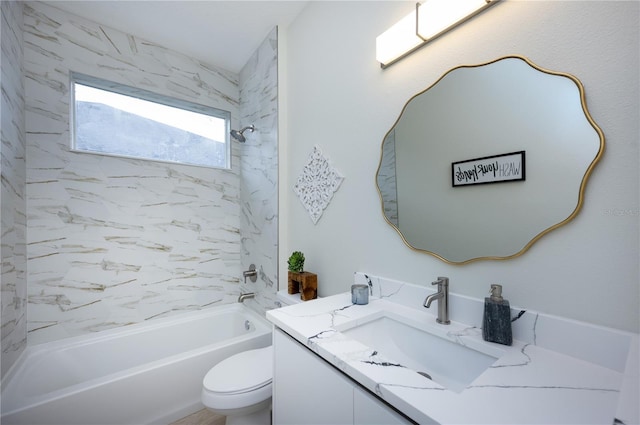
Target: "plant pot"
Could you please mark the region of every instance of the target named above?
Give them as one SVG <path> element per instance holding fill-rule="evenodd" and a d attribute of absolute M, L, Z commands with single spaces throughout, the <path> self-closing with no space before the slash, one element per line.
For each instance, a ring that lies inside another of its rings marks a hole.
<path fill-rule="evenodd" d="M 301 300 L 305 301 L 317 298 L 317 275 L 313 273 L 302 271 L 304 272 L 294 272 L 288 271 L 288 293 L 291 294 L 301 293 Z"/>

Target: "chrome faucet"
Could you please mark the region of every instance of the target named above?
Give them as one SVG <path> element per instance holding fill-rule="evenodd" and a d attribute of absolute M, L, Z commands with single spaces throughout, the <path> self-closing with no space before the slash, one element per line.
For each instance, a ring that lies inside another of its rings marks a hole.
<path fill-rule="evenodd" d="M 241 293 L 238 298 L 238 302 L 241 303 L 246 299 L 253 298 L 255 298 L 255 293 Z"/>
<path fill-rule="evenodd" d="M 247 277 L 249 277 L 251 281 L 252 282 L 256 282 L 257 278 L 257 272 L 256 267 L 253 263 L 249 266 L 249 270 L 243 271 L 244 282 L 246 283 Z"/>
<path fill-rule="evenodd" d="M 438 300 L 438 315 L 436 321 L 441 324 L 447 325 L 450 324 L 449 315 L 449 279 L 446 277 L 440 277 L 431 285 L 438 285 L 438 290 L 436 293 L 429 295 L 425 300 L 423 304 L 424 308 L 429 308 L 433 300 Z"/>

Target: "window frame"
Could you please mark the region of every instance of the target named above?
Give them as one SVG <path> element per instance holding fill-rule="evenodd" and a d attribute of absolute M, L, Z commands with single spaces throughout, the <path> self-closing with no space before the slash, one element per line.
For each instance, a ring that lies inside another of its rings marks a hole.
<path fill-rule="evenodd" d="M 231 170 L 231 141 L 230 137 L 231 123 L 231 113 L 225 110 L 163 95 L 147 90 L 75 72 L 70 72 L 70 84 L 69 88 L 70 96 L 70 148 L 71 152 L 91 154 L 145 161 L 149 161 L 172 164 L 226 170 Z M 225 120 L 225 164 L 220 166 L 214 165 L 197 164 L 173 160 L 152 158 L 114 153 L 89 150 L 78 148 L 76 144 L 76 113 L 75 84 L 78 84 L 138 99 L 219 118 Z"/>

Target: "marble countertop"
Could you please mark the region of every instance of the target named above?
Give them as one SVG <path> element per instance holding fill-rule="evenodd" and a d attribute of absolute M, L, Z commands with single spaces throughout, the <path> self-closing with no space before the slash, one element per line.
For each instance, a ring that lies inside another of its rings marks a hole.
<path fill-rule="evenodd" d="M 386 297 L 372 296 L 368 305 L 352 305 L 350 293 L 344 293 L 266 312 L 267 318 L 278 327 L 309 348 L 340 370 L 418 423 L 553 424 L 612 424 L 615 420 L 624 379 L 623 372 L 518 339 L 516 331 L 512 347 L 483 341 L 481 328 L 453 321 L 449 326 L 437 324 L 431 309 L 422 311 L 392 301 Z M 422 323 L 428 331 L 459 344 L 483 348 L 487 352 L 493 353 L 497 360 L 460 392 L 449 390 L 376 350 L 350 338 L 341 331 L 355 324 L 364 323 L 385 315 L 399 315 L 417 323 Z"/>

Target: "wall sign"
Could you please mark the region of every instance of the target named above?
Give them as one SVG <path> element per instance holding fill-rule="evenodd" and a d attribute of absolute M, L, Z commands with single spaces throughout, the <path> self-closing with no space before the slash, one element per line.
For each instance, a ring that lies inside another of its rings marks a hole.
<path fill-rule="evenodd" d="M 452 163 L 452 187 L 471 185 L 494 183 L 523 180 L 525 180 L 525 151 L 518 151 L 504 154 L 473 159 Z"/>

